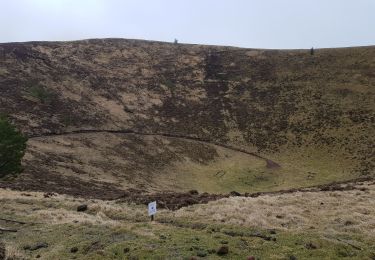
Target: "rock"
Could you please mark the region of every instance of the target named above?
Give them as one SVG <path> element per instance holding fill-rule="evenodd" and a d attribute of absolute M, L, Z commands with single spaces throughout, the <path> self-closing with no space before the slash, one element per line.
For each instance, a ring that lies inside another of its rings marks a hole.
<path fill-rule="evenodd" d="M 197 195 L 200 193 L 196 190 L 190 190 L 189 193 L 191 195 Z"/>
<path fill-rule="evenodd" d="M 33 251 L 43 248 L 47 248 L 48 246 L 49 245 L 45 242 L 40 242 L 30 247 L 29 250 Z"/>
<path fill-rule="evenodd" d="M 44 198 L 48 198 L 54 196 L 56 196 L 56 194 L 52 192 L 48 192 L 43 194 Z"/>
<path fill-rule="evenodd" d="M 235 191 L 231 191 L 230 194 L 230 196 L 241 196 L 241 194 L 240 193 Z"/>
<path fill-rule="evenodd" d="M 308 249 L 317 249 L 317 246 L 311 242 L 308 242 L 310 243 L 305 244 L 305 248 Z"/>
<path fill-rule="evenodd" d="M 206 257 L 207 256 L 207 252 L 203 250 L 199 251 L 197 253 L 198 258 L 199 257 Z"/>
<path fill-rule="evenodd" d="M 77 208 L 77 211 L 80 212 L 86 211 L 88 208 L 89 207 L 85 204 L 81 204 L 83 205 L 79 205 Z"/>
<path fill-rule="evenodd" d="M 229 253 L 229 249 L 228 246 L 222 246 L 217 250 L 217 254 L 220 255 L 225 255 Z"/>
<path fill-rule="evenodd" d="M 75 253 L 78 252 L 78 247 L 72 247 L 70 250 L 71 253 Z"/>
<path fill-rule="evenodd" d="M 126 248 L 123 249 L 123 251 L 125 254 L 131 251 L 130 250 L 127 246 Z"/>
<path fill-rule="evenodd" d="M 4 244 L 0 242 L 0 259 L 5 259 L 6 255 L 5 249 L 5 245 Z"/>

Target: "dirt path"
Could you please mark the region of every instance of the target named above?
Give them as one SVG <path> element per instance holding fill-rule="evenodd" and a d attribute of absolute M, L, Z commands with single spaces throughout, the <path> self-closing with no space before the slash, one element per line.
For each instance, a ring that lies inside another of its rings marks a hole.
<path fill-rule="evenodd" d="M 163 133 L 148 133 L 138 132 L 130 129 L 122 130 L 94 130 L 86 129 L 66 132 L 56 133 L 48 133 L 40 135 L 31 135 L 27 137 L 30 139 L 39 138 L 43 138 L 56 136 L 71 135 L 75 135 L 93 133 L 102 133 L 125 134 L 129 134 L 147 136 L 159 136 L 169 138 L 174 138 L 182 140 L 197 142 L 207 144 L 214 145 L 235 151 L 249 155 L 264 160 L 266 163 L 266 167 L 271 169 L 272 168 L 281 168 L 280 164 L 270 159 L 264 157 L 256 153 L 247 151 L 246 150 L 228 145 L 197 137 L 179 135 Z"/>

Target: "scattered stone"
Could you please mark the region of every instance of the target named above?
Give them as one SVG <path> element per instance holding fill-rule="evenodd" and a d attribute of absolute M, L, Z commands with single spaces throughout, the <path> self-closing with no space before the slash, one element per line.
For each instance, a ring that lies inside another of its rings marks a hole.
<path fill-rule="evenodd" d="M 206 257 L 207 256 L 207 252 L 202 250 L 203 251 L 198 251 L 197 254 L 198 257 Z"/>
<path fill-rule="evenodd" d="M 78 252 L 78 247 L 72 247 L 70 250 L 71 253 L 75 253 Z"/>
<path fill-rule="evenodd" d="M 54 196 L 56 196 L 56 194 L 52 192 L 48 192 L 43 194 L 44 198 L 48 198 Z"/>
<path fill-rule="evenodd" d="M 217 250 L 217 254 L 220 255 L 225 255 L 229 253 L 229 249 L 228 246 L 222 246 Z"/>
<path fill-rule="evenodd" d="M 235 191 L 231 191 L 230 194 L 230 196 L 241 196 L 241 193 Z"/>
<path fill-rule="evenodd" d="M 123 249 L 123 251 L 125 254 L 131 251 L 130 250 L 127 246 L 126 248 Z"/>
<path fill-rule="evenodd" d="M 310 243 L 305 244 L 305 248 L 308 249 L 317 249 L 317 246 L 311 242 L 308 242 Z"/>
<path fill-rule="evenodd" d="M 197 195 L 200 193 L 196 190 L 190 190 L 189 193 L 191 195 Z"/>
<path fill-rule="evenodd" d="M 43 248 L 47 248 L 48 246 L 49 245 L 45 242 L 40 242 L 36 244 L 32 246 L 31 246 L 29 250 L 33 251 Z"/>
<path fill-rule="evenodd" d="M 77 208 L 77 211 L 80 212 L 86 211 L 88 208 L 89 207 L 85 204 L 81 204 L 83 205 L 79 205 Z"/>
<path fill-rule="evenodd" d="M 273 240 L 275 238 L 273 238 L 269 236 L 257 236 L 267 241 L 272 241 L 270 240 L 275 241 L 277 241 L 275 240 L 277 239 Z"/>

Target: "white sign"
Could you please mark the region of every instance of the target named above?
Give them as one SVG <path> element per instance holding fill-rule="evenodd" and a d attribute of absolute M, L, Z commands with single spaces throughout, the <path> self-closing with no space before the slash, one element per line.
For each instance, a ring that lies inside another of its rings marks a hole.
<path fill-rule="evenodd" d="M 155 215 L 157 210 L 156 207 L 156 201 L 152 202 L 151 201 L 148 205 L 148 212 L 149 216 Z"/>

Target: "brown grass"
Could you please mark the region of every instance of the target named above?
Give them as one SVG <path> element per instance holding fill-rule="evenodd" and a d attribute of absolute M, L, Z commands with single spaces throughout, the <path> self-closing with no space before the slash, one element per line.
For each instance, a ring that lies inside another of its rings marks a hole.
<path fill-rule="evenodd" d="M 260 227 L 268 229 L 278 229 L 294 231 L 300 231 L 314 229 L 325 234 L 346 233 L 350 233 L 363 234 L 375 238 L 375 199 L 375 187 L 374 183 L 365 183 L 359 187 L 365 191 L 358 190 L 330 192 L 300 192 L 278 195 L 268 195 L 255 198 L 233 197 L 211 202 L 206 205 L 195 205 L 187 208 L 183 208 L 175 213 L 175 217 L 183 217 L 236 225 L 254 227 Z"/>

